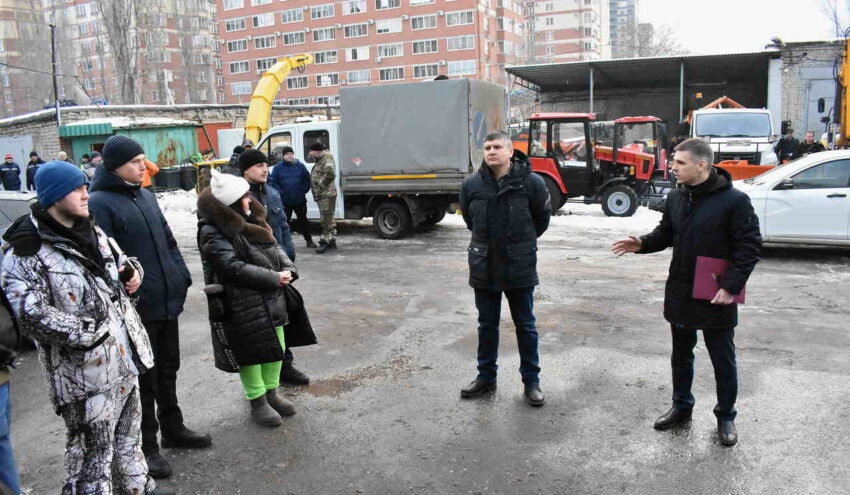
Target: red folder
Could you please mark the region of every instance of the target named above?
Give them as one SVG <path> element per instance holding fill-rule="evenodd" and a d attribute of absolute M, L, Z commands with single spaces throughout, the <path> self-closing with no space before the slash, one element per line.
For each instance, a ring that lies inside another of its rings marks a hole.
<path fill-rule="evenodd" d="M 709 257 L 697 256 L 696 267 L 692 297 L 695 299 L 713 300 L 719 289 L 719 282 L 724 276 L 730 265 L 729 260 Z M 745 288 L 737 295 L 733 295 L 734 302 L 741 304 L 745 303 Z"/>

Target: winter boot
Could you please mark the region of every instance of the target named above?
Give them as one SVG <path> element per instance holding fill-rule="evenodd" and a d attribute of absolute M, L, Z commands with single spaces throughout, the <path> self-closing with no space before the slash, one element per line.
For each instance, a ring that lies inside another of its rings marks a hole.
<path fill-rule="evenodd" d="M 282 424 L 281 416 L 271 407 L 265 395 L 264 395 L 250 401 L 251 407 L 251 419 L 261 426 L 270 427 L 276 427 Z"/>
<path fill-rule="evenodd" d="M 317 248 L 318 246 L 314 243 L 312 239 L 306 239 L 306 247 L 309 248 Z"/>
<path fill-rule="evenodd" d="M 305 374 L 291 365 L 289 366 L 283 365 L 280 377 L 282 385 L 309 385 L 310 380 Z"/>
<path fill-rule="evenodd" d="M 323 240 L 320 240 L 318 248 L 316 249 L 316 253 L 320 254 L 324 254 L 330 247 L 329 243 L 322 239 Z"/>
<path fill-rule="evenodd" d="M 337 249 L 337 246 L 336 239 L 332 239 L 329 243 L 329 249 Z"/>
<path fill-rule="evenodd" d="M 283 417 L 292 415 L 296 412 L 294 404 L 279 395 L 277 389 L 268 390 L 265 396 L 268 404 L 268 405 L 276 411 L 279 416 Z"/>

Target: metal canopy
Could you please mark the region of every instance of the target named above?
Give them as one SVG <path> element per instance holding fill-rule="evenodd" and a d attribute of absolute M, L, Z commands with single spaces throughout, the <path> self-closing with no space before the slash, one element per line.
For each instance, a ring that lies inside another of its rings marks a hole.
<path fill-rule="evenodd" d="M 523 86 L 539 88 L 541 92 L 565 91 L 589 91 L 591 80 L 593 90 L 618 89 L 636 87 L 659 86 L 677 87 L 682 83 L 722 84 L 764 79 L 770 59 L 781 57 L 778 51 L 755 52 L 709 55 L 695 55 L 605 60 L 505 67 L 508 73 L 524 81 Z M 682 68 L 686 78 L 682 81 Z"/>

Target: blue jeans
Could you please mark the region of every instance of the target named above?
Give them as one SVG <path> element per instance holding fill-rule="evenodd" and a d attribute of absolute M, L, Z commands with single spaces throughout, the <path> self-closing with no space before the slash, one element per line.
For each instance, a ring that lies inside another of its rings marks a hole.
<path fill-rule="evenodd" d="M 734 340 L 734 327 L 725 329 L 711 329 L 703 330 L 705 344 L 713 365 L 716 385 L 717 403 L 713 411 L 716 417 L 723 420 L 734 420 L 737 414 L 735 407 L 737 395 L 737 373 Z M 693 350 L 697 342 L 697 330 L 677 325 L 671 325 L 673 346 L 671 361 L 673 385 L 673 407 L 680 409 L 692 409 L 696 400 L 691 392 L 694 372 L 694 357 Z"/>
<path fill-rule="evenodd" d="M 523 382 L 526 386 L 539 384 L 538 334 L 533 309 L 533 297 L 534 287 L 504 291 L 516 330 L 520 360 L 520 372 Z M 475 289 L 475 302 L 479 313 L 478 380 L 496 382 L 499 339 L 499 329 L 502 293 L 479 289 Z"/>
<path fill-rule="evenodd" d="M 10 436 L 11 412 L 11 404 L 9 396 L 10 386 L 8 382 L 0 386 L 0 482 L 8 488 L 16 495 L 20 493 L 20 486 L 18 473 L 12 450 Z"/>

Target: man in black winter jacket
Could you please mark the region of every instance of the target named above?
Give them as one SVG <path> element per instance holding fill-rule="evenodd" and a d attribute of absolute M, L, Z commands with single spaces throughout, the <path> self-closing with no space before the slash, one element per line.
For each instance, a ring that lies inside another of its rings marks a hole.
<path fill-rule="evenodd" d="M 45 161 L 39 157 L 37 151 L 31 151 L 29 157 L 29 161 L 26 167 L 26 186 L 27 190 L 32 191 L 36 191 L 35 180 L 35 175 L 38 170 L 39 166 L 45 163 Z"/>
<path fill-rule="evenodd" d="M 665 293 L 664 316 L 671 325 L 672 347 L 673 406 L 655 422 L 655 429 L 666 429 L 689 421 L 695 400 L 691 392 L 693 377 L 694 348 L 697 342 L 697 330 L 702 329 L 706 347 L 714 367 L 717 391 L 717 404 L 714 409 L 718 422 L 719 441 L 725 445 L 734 445 L 737 441 L 735 400 L 737 396 L 737 375 L 734 340 L 734 329 L 738 322 L 735 295 L 740 294 L 760 257 L 761 241 L 758 219 L 746 194 L 732 187 L 730 174 L 724 170 L 712 167 L 713 150 L 701 139 L 688 139 L 677 146 L 673 167 L 679 187 L 669 192 L 660 224 L 649 234 L 638 238 L 633 236 L 613 243 L 614 254 L 658 252 L 672 246 L 673 252 Z M 693 297 L 697 257 L 717 258 L 728 261 L 730 267 L 718 279 L 719 289 L 710 301 Z"/>
<path fill-rule="evenodd" d="M 130 256 L 136 257 L 144 269 L 144 280 L 138 292 L 139 298 L 136 308 L 148 333 L 154 355 L 155 367 L 140 378 L 140 396 L 142 404 L 142 449 L 147 459 L 151 476 L 161 478 L 171 475 L 171 468 L 159 452 L 157 432 L 161 432 L 163 447 L 201 448 L 209 446 L 211 442 L 209 435 L 196 433 L 185 426 L 177 398 L 176 379 L 180 364 L 179 345 L 178 316 L 182 313 L 187 291 L 192 282 L 189 271 L 153 193 L 140 187 L 146 170 L 144 152 L 138 142 L 126 136 L 114 135 L 104 143 L 102 166 L 97 167 L 91 187 L 89 206 L 97 224 Z"/>
<path fill-rule="evenodd" d="M 471 384 L 461 390 L 461 397 L 470 398 L 495 390 L 496 384 L 500 313 L 502 293 L 506 295 L 516 329 L 520 358 L 520 371 L 525 388 L 525 397 L 532 406 L 543 406 L 545 398 L 539 385 L 538 337 L 533 309 L 533 289 L 539 282 L 536 270 L 537 238 L 548 229 L 551 211 L 549 195 L 542 179 L 531 171 L 531 167 L 525 155 L 513 149 L 510 138 L 502 131 L 486 135 L 484 146 L 484 164 L 464 181 L 460 195 L 460 203 L 466 225 L 472 232 L 472 239 L 468 249 L 469 283 L 474 288 L 476 305 L 479 313 L 478 376 Z"/>

